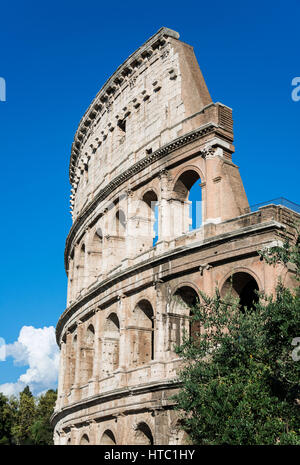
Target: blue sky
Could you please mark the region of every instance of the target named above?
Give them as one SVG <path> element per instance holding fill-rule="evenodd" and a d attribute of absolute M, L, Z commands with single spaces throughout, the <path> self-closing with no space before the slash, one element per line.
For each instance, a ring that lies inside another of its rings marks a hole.
<path fill-rule="evenodd" d="M 41 328 L 54 326 L 66 305 L 66 278 L 63 261 L 64 243 L 70 226 L 68 168 L 71 144 L 79 121 L 93 98 L 106 80 L 127 57 L 162 26 L 178 30 L 182 40 L 192 45 L 214 102 L 220 101 L 233 109 L 236 154 L 233 159 L 239 166 L 250 205 L 281 196 L 299 203 L 299 126 L 300 102 L 292 101 L 292 79 L 300 75 L 299 56 L 299 29 L 300 1 L 247 2 L 233 1 L 166 1 L 158 3 L 138 2 L 61 1 L 41 2 L 28 0 L 6 2 L 1 4 L 0 51 L 0 76 L 5 79 L 7 87 L 7 102 L 0 102 L 1 206 L 1 259 L 2 267 L 0 297 L 0 336 L 10 343 L 16 342 L 23 326 Z M 0 383 L 15 382 L 26 369 L 26 362 L 12 356 L 0 364 Z M 17 367 L 13 360 L 19 360 Z"/>

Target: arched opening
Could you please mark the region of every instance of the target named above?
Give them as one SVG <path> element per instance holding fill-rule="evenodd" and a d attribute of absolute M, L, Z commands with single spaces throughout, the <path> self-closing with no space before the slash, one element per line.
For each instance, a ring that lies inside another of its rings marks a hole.
<path fill-rule="evenodd" d="M 137 366 L 149 363 L 150 361 L 154 359 L 154 314 L 152 306 L 148 300 L 142 299 L 135 307 L 132 313 L 131 338 L 131 359 L 133 365 Z"/>
<path fill-rule="evenodd" d="M 241 310 L 248 309 L 253 309 L 258 301 L 258 296 L 257 292 L 259 288 L 257 283 L 253 276 L 246 272 L 236 272 L 231 275 L 225 282 L 222 288 L 221 292 L 221 296 L 224 297 L 229 294 L 235 297 L 239 298 L 240 306 Z"/>
<path fill-rule="evenodd" d="M 80 445 L 89 445 L 90 443 L 89 438 L 87 434 L 84 434 L 81 439 L 80 441 Z"/>
<path fill-rule="evenodd" d="M 102 263 L 103 241 L 103 236 L 101 228 L 97 228 L 94 234 L 90 245 L 89 252 L 89 271 L 90 281 L 93 282 L 98 277 L 102 270 Z"/>
<path fill-rule="evenodd" d="M 76 269 L 77 267 L 76 286 L 77 287 L 76 291 L 79 292 L 85 287 L 85 245 L 86 244 L 82 243 L 79 251 L 77 264 Z"/>
<path fill-rule="evenodd" d="M 104 334 L 102 344 L 102 376 L 106 377 L 112 374 L 119 366 L 119 350 L 120 330 L 120 326 L 118 317 L 115 313 L 111 313 L 106 320 L 104 327 Z"/>
<path fill-rule="evenodd" d="M 174 187 L 175 207 L 176 211 L 172 215 L 174 227 L 175 235 L 179 235 L 200 227 L 202 223 L 202 196 L 200 184 L 202 183 L 199 175 L 195 170 L 188 170 L 182 173 L 176 182 Z"/>
<path fill-rule="evenodd" d="M 200 227 L 202 223 L 202 190 L 200 186 L 201 181 L 199 177 L 197 180 L 192 186 L 189 192 L 188 200 L 191 202 L 189 212 L 190 221 L 191 221 L 189 228 L 191 230 L 200 228 Z"/>
<path fill-rule="evenodd" d="M 68 266 L 68 304 L 73 301 L 74 288 L 76 285 L 75 281 L 76 277 L 74 271 L 74 248 L 73 248 L 70 254 Z"/>
<path fill-rule="evenodd" d="M 126 255 L 126 236 L 127 228 L 126 217 L 124 211 L 119 208 L 112 218 L 111 224 L 108 224 L 108 234 L 106 238 L 105 246 L 103 250 L 105 251 L 105 269 L 109 270 L 115 266 L 119 265 L 122 257 L 123 259 Z"/>
<path fill-rule="evenodd" d="M 146 235 L 144 236 L 152 238 L 152 245 L 154 246 L 158 240 L 158 235 L 159 213 L 159 207 L 158 200 L 157 196 L 155 192 L 150 190 L 144 194 L 142 199 L 145 205 L 144 212 L 145 216 L 144 220 L 147 228 Z"/>
<path fill-rule="evenodd" d="M 124 210 L 119 209 L 116 214 L 115 219 L 115 231 L 117 236 L 121 237 L 125 235 L 126 229 L 126 217 L 124 212 L 122 211 Z"/>
<path fill-rule="evenodd" d="M 152 445 L 154 444 L 153 437 L 151 430 L 148 425 L 144 422 L 142 422 L 138 424 L 135 434 L 135 440 L 134 444 L 137 445 Z"/>
<path fill-rule="evenodd" d="M 183 332 L 190 337 L 195 337 L 200 331 L 199 323 L 191 321 L 191 317 L 193 316 L 193 310 L 196 306 L 199 299 L 197 292 L 190 286 L 182 286 L 174 293 L 171 305 L 171 313 L 169 317 L 169 335 L 170 349 L 174 351 L 174 346 L 182 344 Z"/>
<path fill-rule="evenodd" d="M 111 430 L 106 430 L 103 434 L 100 441 L 100 445 L 115 445 L 117 444 L 115 438 L 115 437 Z"/>
<path fill-rule="evenodd" d="M 81 362 L 80 367 L 82 384 L 85 384 L 92 378 L 93 372 L 94 346 L 95 332 L 94 328 L 92 324 L 90 324 L 87 329 L 85 335 L 83 346 L 81 348 Z"/>

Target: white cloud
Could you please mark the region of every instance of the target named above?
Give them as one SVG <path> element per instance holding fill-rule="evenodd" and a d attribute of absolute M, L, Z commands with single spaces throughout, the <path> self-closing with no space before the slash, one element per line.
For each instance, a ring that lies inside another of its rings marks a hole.
<path fill-rule="evenodd" d="M 34 394 L 52 388 L 56 389 L 59 363 L 59 350 L 55 338 L 55 330 L 53 326 L 41 328 L 35 328 L 31 326 L 23 326 L 19 334 L 18 340 L 11 344 L 5 344 L 6 357 L 11 356 L 14 360 L 14 364 L 20 366 L 28 366 L 27 370 L 19 378 L 15 383 L 7 383 L 0 385 L 0 391 L 7 395 L 17 394 L 24 389 L 27 384 Z"/>

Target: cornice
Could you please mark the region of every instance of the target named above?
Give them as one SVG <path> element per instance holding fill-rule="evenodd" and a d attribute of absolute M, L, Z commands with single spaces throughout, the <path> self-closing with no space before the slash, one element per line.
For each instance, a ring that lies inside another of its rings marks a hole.
<path fill-rule="evenodd" d="M 150 391 L 156 391 L 168 389 L 177 389 L 181 384 L 176 378 L 161 381 L 145 383 L 135 386 L 127 386 L 123 388 L 116 389 L 95 395 L 84 399 L 78 402 L 75 402 L 65 407 L 58 411 L 54 412 L 50 419 L 52 426 L 56 424 L 64 417 L 71 413 L 85 409 L 93 405 L 111 401 L 122 397 L 147 393 Z M 179 357 L 176 361 L 180 361 Z"/>
<path fill-rule="evenodd" d="M 184 135 L 177 138 L 171 142 L 158 149 L 154 152 L 146 156 L 116 177 L 96 195 L 92 201 L 88 204 L 76 219 L 71 228 L 66 240 L 64 261 L 65 259 L 65 269 L 68 270 L 68 258 L 70 246 L 74 238 L 80 227 L 95 209 L 99 202 L 104 200 L 107 196 L 125 182 L 141 171 L 145 168 L 150 165 L 176 150 L 212 132 L 219 127 L 219 126 L 211 122 L 200 127 Z M 203 156 L 207 156 L 207 152 L 203 150 Z"/>
<path fill-rule="evenodd" d="M 179 40 L 179 33 L 168 28 L 162 27 L 139 48 L 124 61 L 122 65 L 120 65 L 114 73 L 106 82 L 100 90 L 85 113 L 80 122 L 77 130 L 75 134 L 71 149 L 71 153 L 69 169 L 69 175 L 71 184 L 73 184 L 76 164 L 83 143 L 90 131 L 92 124 L 105 104 L 123 83 L 142 62 L 150 57 L 157 48 L 165 43 L 167 36 Z"/>
<path fill-rule="evenodd" d="M 141 262 L 130 267 L 123 271 L 115 273 L 93 287 L 88 293 L 68 307 L 60 317 L 56 327 L 56 339 L 59 346 L 63 328 L 69 319 L 88 301 L 99 294 L 103 288 L 103 290 L 112 286 L 114 282 L 122 280 L 131 275 L 140 273 L 143 268 L 148 267 L 153 267 L 157 265 L 162 261 L 169 260 L 173 257 L 177 257 L 178 255 L 185 254 L 189 251 L 192 253 L 203 247 L 209 247 L 213 244 L 223 243 L 241 236 L 248 235 L 270 229 L 285 229 L 284 225 L 275 220 L 271 220 L 264 222 L 248 226 L 224 233 L 193 243 L 175 248 L 156 256 L 152 257 L 148 260 Z M 257 211 L 246 215 L 242 215 L 243 217 L 248 216 L 257 215 Z M 218 257 L 213 261 L 219 261 Z M 239 219 L 238 217 L 233 220 Z"/>

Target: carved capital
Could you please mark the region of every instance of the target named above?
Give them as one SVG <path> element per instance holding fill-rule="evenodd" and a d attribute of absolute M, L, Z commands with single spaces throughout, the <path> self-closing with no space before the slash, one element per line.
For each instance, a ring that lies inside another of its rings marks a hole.
<path fill-rule="evenodd" d="M 159 179 L 160 179 L 164 178 L 168 176 L 168 171 L 167 169 L 163 169 L 159 171 L 158 175 Z"/>
<path fill-rule="evenodd" d="M 126 192 L 127 198 L 132 198 L 134 194 L 134 191 L 130 188 L 128 188 Z"/>
<path fill-rule="evenodd" d="M 213 266 L 207 263 L 206 264 L 202 264 L 199 266 L 199 270 L 201 277 L 203 274 L 204 270 L 205 270 L 209 271 L 212 267 Z"/>
<path fill-rule="evenodd" d="M 209 146 L 202 149 L 202 157 L 208 159 L 214 158 L 215 156 L 215 152 L 216 152 L 215 148 Z"/>

